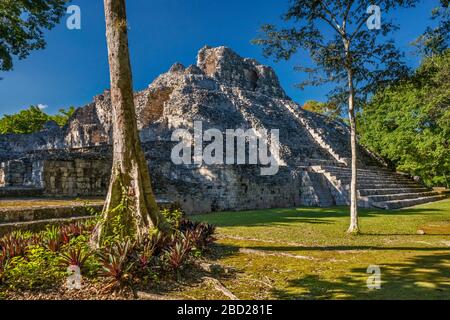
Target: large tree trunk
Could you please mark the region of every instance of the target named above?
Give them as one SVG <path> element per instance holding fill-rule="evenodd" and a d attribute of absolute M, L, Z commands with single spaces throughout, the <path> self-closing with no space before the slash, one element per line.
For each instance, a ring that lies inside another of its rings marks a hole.
<path fill-rule="evenodd" d="M 126 236 L 130 236 L 139 241 L 154 226 L 160 227 L 162 220 L 151 186 L 149 171 L 139 138 L 133 95 L 132 78 L 128 45 L 126 10 L 125 0 L 104 0 L 104 6 L 106 21 L 106 33 L 108 49 L 108 56 L 110 71 L 113 129 L 113 161 L 111 181 L 103 212 L 103 218 L 94 231 L 91 242 L 97 247 L 105 237 L 110 236 L 119 229 L 116 223 L 120 223 L 121 230 Z"/>
<path fill-rule="evenodd" d="M 357 193 L 357 149 L 356 126 L 356 120 L 355 116 L 354 103 L 355 95 L 353 79 L 353 71 L 349 67 L 348 75 L 349 97 L 348 106 L 350 126 L 351 136 L 351 149 L 352 155 L 351 166 L 352 176 L 350 190 L 350 226 L 347 232 L 350 233 L 359 233 L 358 216 L 358 208 L 357 204 L 358 200 Z"/>

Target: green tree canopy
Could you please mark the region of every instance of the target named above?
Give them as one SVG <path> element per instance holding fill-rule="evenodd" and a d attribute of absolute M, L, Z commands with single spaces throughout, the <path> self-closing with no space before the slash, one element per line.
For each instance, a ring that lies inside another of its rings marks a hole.
<path fill-rule="evenodd" d="M 313 100 L 308 100 L 303 104 L 302 108 L 305 110 L 313 112 L 324 115 L 331 119 L 335 119 L 340 118 L 341 114 L 340 115 L 341 111 L 338 105 L 335 104 L 330 102 L 320 102 Z"/>
<path fill-rule="evenodd" d="M 386 18 L 382 19 L 380 29 L 369 30 L 366 23 L 370 15 L 367 12 L 368 6 L 373 2 L 365 0 L 290 0 L 290 5 L 287 11 L 282 17 L 285 24 L 281 28 L 271 24 L 262 25 L 262 36 L 252 41 L 255 44 L 262 45 L 264 55 L 268 57 L 274 57 L 276 61 L 289 59 L 301 49 L 306 50 L 312 59 L 313 67 L 306 64 L 296 66 L 295 70 L 308 73 L 310 77 L 296 86 L 301 89 L 309 86 L 319 86 L 324 84 L 331 83 L 335 85 L 329 95 L 329 101 L 334 104 L 343 107 L 347 106 L 349 93 L 348 73 L 352 73 L 356 107 L 361 107 L 368 97 L 379 87 L 408 74 L 409 70 L 402 61 L 403 53 L 396 48 L 394 39 L 388 37 L 399 28 L 395 23 Z M 414 6 L 419 0 L 382 0 L 373 3 L 379 6 L 383 17 L 389 12 L 401 8 L 409 8 Z"/>
<path fill-rule="evenodd" d="M 0 70 L 5 71 L 10 71 L 13 67 L 13 56 L 17 56 L 20 60 L 26 58 L 32 50 L 45 48 L 46 43 L 43 37 L 43 30 L 52 28 L 58 23 L 65 12 L 65 5 L 68 0 L 0 0 Z"/>
<path fill-rule="evenodd" d="M 409 78 L 376 93 L 370 102 L 359 116 L 361 142 L 371 149 L 393 162 L 399 170 L 422 177 L 427 184 L 449 186 L 450 179 L 450 51 L 448 48 L 442 55 L 426 58 L 416 72 Z"/>
<path fill-rule="evenodd" d="M 428 56 L 443 53 L 448 47 L 450 40 L 450 17 L 449 0 L 440 0 L 441 6 L 436 8 L 433 10 L 431 19 L 437 22 L 437 26 L 433 27 L 429 26 L 424 33 L 414 43 L 419 49 L 423 55 Z"/>
<path fill-rule="evenodd" d="M 68 110 L 60 109 L 58 114 L 54 115 L 49 115 L 37 106 L 32 106 L 13 115 L 6 115 L 0 119 L 0 134 L 27 134 L 40 131 L 48 121 L 54 121 L 61 127 L 65 125 L 70 117 L 75 111 L 75 107 L 70 107 Z"/>

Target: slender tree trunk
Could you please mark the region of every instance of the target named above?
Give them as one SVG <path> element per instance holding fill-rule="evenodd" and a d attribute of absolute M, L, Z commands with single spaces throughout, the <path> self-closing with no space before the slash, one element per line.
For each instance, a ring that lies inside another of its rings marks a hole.
<path fill-rule="evenodd" d="M 348 74 L 349 90 L 349 106 L 348 104 L 351 136 L 351 153 L 352 151 L 351 170 L 352 174 L 350 190 L 350 226 L 347 232 L 350 233 L 359 233 L 358 214 L 358 208 L 357 204 L 358 200 L 357 193 L 357 149 L 356 126 L 356 122 L 354 106 L 354 101 L 355 95 L 353 81 L 353 77 L 352 70 L 349 70 Z"/>
<path fill-rule="evenodd" d="M 347 232 L 352 234 L 356 234 L 359 232 L 358 213 L 358 207 L 357 184 L 358 177 L 357 176 L 357 145 L 356 128 L 355 105 L 355 92 L 351 59 L 350 52 L 350 43 L 345 41 L 344 42 L 347 59 L 348 85 L 349 92 L 348 107 L 350 125 L 351 141 L 351 150 L 352 154 L 351 165 L 351 169 L 352 175 L 350 189 L 350 224 L 349 228 Z"/>
<path fill-rule="evenodd" d="M 112 174 L 108 193 L 103 211 L 103 218 L 95 228 L 92 238 L 92 244 L 97 247 L 105 237 L 112 235 L 115 223 L 119 222 L 125 233 L 132 236 L 139 241 L 154 226 L 160 227 L 163 222 L 152 190 L 148 166 L 141 145 L 137 125 L 133 94 L 132 77 L 128 45 L 126 9 L 125 0 L 104 0 L 104 6 L 106 22 L 106 32 L 110 73 L 113 128 L 113 159 Z"/>

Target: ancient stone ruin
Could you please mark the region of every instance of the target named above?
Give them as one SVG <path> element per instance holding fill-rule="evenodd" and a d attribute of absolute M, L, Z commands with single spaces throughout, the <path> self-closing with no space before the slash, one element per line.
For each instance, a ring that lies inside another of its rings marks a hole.
<path fill-rule="evenodd" d="M 148 160 L 157 197 L 179 203 L 189 213 L 281 207 L 345 205 L 349 203 L 350 159 L 349 130 L 344 124 L 304 110 L 286 95 L 272 69 L 252 59 L 244 59 L 227 47 L 205 47 L 199 50 L 197 64 L 186 67 L 178 63 L 173 65 L 167 73 L 161 75 L 146 89 L 135 94 L 139 128 L 144 149 Z M 49 122 L 42 132 L 28 135 L 0 135 L 0 197 L 29 196 L 55 196 L 80 197 L 105 195 L 109 181 L 111 162 L 111 105 L 109 92 L 105 92 L 88 105 L 77 110 L 63 129 Z M 194 121 L 202 121 L 204 128 L 231 129 L 279 129 L 281 146 L 278 175 L 260 176 L 260 165 L 175 165 L 171 160 L 171 149 L 178 143 L 171 141 L 172 132 L 179 128 L 192 129 Z M 441 196 L 403 175 L 391 171 L 374 155 L 360 146 L 359 151 L 359 203 L 361 207 L 398 208 L 441 199 Z"/>

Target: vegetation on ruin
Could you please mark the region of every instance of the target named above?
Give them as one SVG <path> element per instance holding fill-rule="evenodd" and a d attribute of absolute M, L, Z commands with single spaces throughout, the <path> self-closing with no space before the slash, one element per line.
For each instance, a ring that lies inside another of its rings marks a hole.
<path fill-rule="evenodd" d="M 61 127 L 67 124 L 69 119 L 76 110 L 73 106 L 66 109 L 60 109 L 56 115 L 50 115 L 37 106 L 30 106 L 29 108 L 11 115 L 4 115 L 0 120 L 0 134 L 28 134 L 40 131 L 43 129 L 45 124 L 50 121 L 54 121 Z"/>
<path fill-rule="evenodd" d="M 305 110 L 316 113 L 321 114 L 331 119 L 342 119 L 341 110 L 341 109 L 338 104 L 334 104 L 330 102 L 320 102 L 313 100 L 308 100 L 303 104 L 302 108 Z"/>

